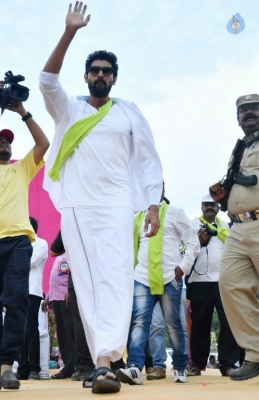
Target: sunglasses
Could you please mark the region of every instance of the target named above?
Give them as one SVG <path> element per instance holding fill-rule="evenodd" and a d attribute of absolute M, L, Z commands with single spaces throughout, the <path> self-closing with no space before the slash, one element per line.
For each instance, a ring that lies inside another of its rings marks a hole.
<path fill-rule="evenodd" d="M 98 75 L 101 70 L 103 74 L 106 78 L 107 77 L 111 76 L 114 72 L 114 71 L 112 67 L 103 67 L 95 66 L 91 66 L 88 71 L 91 75 L 96 76 Z"/>

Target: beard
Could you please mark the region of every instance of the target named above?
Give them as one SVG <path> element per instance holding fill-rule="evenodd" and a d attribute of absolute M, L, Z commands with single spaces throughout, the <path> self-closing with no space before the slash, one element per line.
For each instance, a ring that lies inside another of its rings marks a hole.
<path fill-rule="evenodd" d="M 6 149 L 5 151 L 4 149 L 0 151 L 0 160 L 3 161 L 9 161 L 11 159 L 12 153 L 12 152 Z"/>
<path fill-rule="evenodd" d="M 94 97 L 99 98 L 103 98 L 107 97 L 112 87 L 112 83 L 111 85 L 107 85 L 106 81 L 105 81 L 102 79 L 97 79 L 94 83 L 88 82 L 88 87 L 90 92 Z M 99 83 L 103 83 L 104 86 L 102 87 L 98 87 L 97 84 Z"/>

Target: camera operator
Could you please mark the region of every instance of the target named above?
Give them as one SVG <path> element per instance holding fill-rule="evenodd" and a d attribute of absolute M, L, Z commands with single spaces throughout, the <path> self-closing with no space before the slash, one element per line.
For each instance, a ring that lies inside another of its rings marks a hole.
<path fill-rule="evenodd" d="M 205 195 L 202 200 L 202 215 L 193 221 L 193 226 L 196 230 L 201 244 L 201 250 L 197 258 L 193 269 L 188 281 L 188 288 L 191 310 L 191 317 L 192 323 L 190 344 L 192 361 L 192 370 L 193 375 L 201 375 L 201 371 L 206 367 L 210 351 L 211 325 L 214 308 L 215 306 L 220 323 L 220 331 L 218 340 L 219 368 L 223 376 L 229 376 L 229 374 L 235 367 L 236 362 L 240 361 L 240 350 L 233 336 L 226 318 L 220 296 L 218 282 L 221 256 L 225 240 L 229 232 L 228 224 L 220 220 L 217 216 L 219 210 L 219 206 L 209 195 Z"/>
<path fill-rule="evenodd" d="M 33 119 L 31 114 L 26 111 L 22 103 L 14 100 L 6 109 L 18 113 L 22 118 L 22 123 L 26 124 L 35 144 L 25 157 L 11 165 L 12 149 L 11 145 L 14 138 L 13 132 L 7 128 L 0 131 L 0 230 L 0 303 L 6 310 L 0 345 L 0 358 L 1 372 L 0 387 L 7 389 L 19 389 L 20 383 L 12 371 L 12 365 L 15 360 L 19 360 L 19 348 L 23 345 L 26 325 L 28 303 L 30 263 L 32 252 L 32 243 L 35 239 L 35 234 L 29 220 L 28 209 L 28 185 L 43 165 L 43 157 L 49 146 L 49 141 L 39 126 Z M 4 86 L 0 82 L 0 89 Z"/>

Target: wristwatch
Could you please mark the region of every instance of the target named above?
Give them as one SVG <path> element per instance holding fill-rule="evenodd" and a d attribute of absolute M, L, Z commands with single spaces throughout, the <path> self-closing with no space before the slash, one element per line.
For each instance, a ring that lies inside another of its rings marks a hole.
<path fill-rule="evenodd" d="M 32 118 L 32 114 L 29 112 L 28 111 L 26 115 L 22 117 L 22 121 L 24 121 L 24 123 L 27 119 Z"/>

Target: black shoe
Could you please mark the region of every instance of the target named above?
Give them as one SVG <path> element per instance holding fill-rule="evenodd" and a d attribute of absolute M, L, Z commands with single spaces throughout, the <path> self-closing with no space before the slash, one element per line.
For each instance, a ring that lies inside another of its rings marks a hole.
<path fill-rule="evenodd" d="M 220 371 L 223 377 L 229 377 L 232 371 L 233 372 L 237 367 L 235 366 L 231 366 L 233 367 L 229 367 L 226 369 L 227 368 L 221 369 L 220 370 Z"/>
<path fill-rule="evenodd" d="M 196 368 L 195 366 L 191 368 L 192 377 L 193 376 L 200 376 L 201 375 L 201 371 L 197 366 Z"/>
<path fill-rule="evenodd" d="M 111 368 L 112 372 L 116 375 L 117 371 L 120 369 L 125 369 L 126 367 L 126 365 L 122 358 L 120 359 L 119 360 L 115 362 L 111 362 Z"/>
<path fill-rule="evenodd" d="M 256 362 L 246 361 L 246 359 L 241 367 L 234 370 L 230 373 L 230 379 L 235 380 L 245 380 L 250 379 L 259 375 L 259 362 Z"/>
<path fill-rule="evenodd" d="M 193 371 L 192 373 L 192 368 L 188 365 L 186 368 L 187 377 L 188 376 L 194 376 L 195 375 Z"/>
<path fill-rule="evenodd" d="M 51 375 L 51 379 L 66 379 L 71 377 L 71 375 L 66 375 L 61 372 L 63 371 L 59 372 L 55 374 Z"/>
<path fill-rule="evenodd" d="M 92 370 L 84 371 L 79 370 L 73 373 L 71 377 L 71 380 L 74 381 L 83 381 L 87 380 L 87 379 L 92 373 L 94 369 L 94 367 Z"/>
<path fill-rule="evenodd" d="M 15 375 L 18 380 L 28 380 L 28 376 L 24 377 L 26 376 L 22 376 L 17 373 L 19 372 L 16 372 Z"/>
<path fill-rule="evenodd" d="M 1 377 L 1 386 L 5 389 L 19 389 L 20 385 L 20 383 L 16 376 L 11 370 L 8 370 L 4 372 Z"/>
<path fill-rule="evenodd" d="M 38 373 L 35 371 L 31 371 L 28 377 L 29 380 L 40 380 L 40 376 L 39 373 Z"/>

